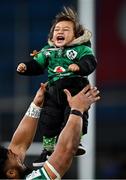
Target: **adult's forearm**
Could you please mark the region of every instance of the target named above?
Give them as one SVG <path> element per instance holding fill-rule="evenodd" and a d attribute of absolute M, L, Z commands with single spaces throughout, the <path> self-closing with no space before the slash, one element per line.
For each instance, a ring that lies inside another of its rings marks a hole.
<path fill-rule="evenodd" d="M 69 118 L 66 125 L 62 131 L 59 137 L 57 144 L 55 148 L 55 150 L 51 157 L 50 156 L 49 161 L 55 169 L 59 172 L 62 177 L 69 168 L 72 162 L 73 156 L 74 156 L 76 152 L 80 141 L 80 137 L 82 129 L 82 118 L 79 116 L 71 114 L 69 117 Z M 55 162 L 54 160 L 55 158 Z"/>
<path fill-rule="evenodd" d="M 72 114 L 70 114 L 69 118 L 65 127 L 61 133 L 59 137 L 58 143 L 63 146 L 64 150 L 65 149 L 73 155 L 75 154 L 78 147 L 78 145 L 80 141 L 80 137 L 82 130 L 82 118 L 79 116 Z"/>
<path fill-rule="evenodd" d="M 87 85 L 86 87 L 81 90 L 78 94 L 72 97 L 70 92 L 69 91 L 65 89 L 64 92 L 66 93 L 67 97 L 67 99 L 71 108 L 71 112 L 70 114 L 67 122 L 59 137 L 57 144 L 53 153 L 48 160 L 49 162 L 56 170 L 61 176 L 62 177 L 66 171 L 67 171 L 70 166 L 72 162 L 72 160 L 77 150 L 79 142 L 80 142 L 80 137 L 82 130 L 82 123 L 83 125 L 82 117 L 82 113 L 89 109 L 90 105 L 100 99 L 99 95 L 97 98 L 97 96 L 99 93 L 99 91 L 97 91 L 97 88 L 90 87 L 90 85 Z"/>
<path fill-rule="evenodd" d="M 22 120 L 18 126 L 14 134 L 10 143 L 9 148 L 11 148 L 11 150 L 14 146 L 14 151 L 16 150 L 18 154 L 18 150 L 21 148 L 25 150 L 26 151 L 30 145 L 34 137 L 36 130 L 38 122 L 38 120 L 27 116 L 24 116 Z"/>
<path fill-rule="evenodd" d="M 26 113 L 18 126 L 13 136 L 10 144 L 9 147 L 14 153 L 18 154 L 20 151 L 22 155 L 23 153 L 22 160 L 23 160 L 25 156 L 25 154 L 27 150 L 31 144 L 34 138 L 36 131 L 39 117 L 40 117 L 41 108 L 37 106 L 33 103 L 32 102 L 28 109 Z"/>

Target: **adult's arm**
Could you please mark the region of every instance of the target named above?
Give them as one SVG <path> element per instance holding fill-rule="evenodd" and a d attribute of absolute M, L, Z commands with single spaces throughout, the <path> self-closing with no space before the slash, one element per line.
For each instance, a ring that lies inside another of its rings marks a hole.
<path fill-rule="evenodd" d="M 36 113 L 35 112 L 40 113 L 42 104 L 43 104 L 44 99 L 45 85 L 43 84 L 41 84 L 41 86 L 37 92 L 35 97 L 32 103 L 33 103 L 33 106 L 34 110 L 29 111 L 25 114 L 18 126 L 13 136 L 8 148 L 12 150 L 15 153 L 19 155 L 22 161 L 24 160 L 25 156 L 27 150 L 31 144 L 35 135 L 37 127 L 39 115 L 33 114 Z M 34 111 L 34 113 L 32 112 Z"/>
<path fill-rule="evenodd" d="M 83 122 L 81 117 L 74 114 L 70 114 L 66 125 L 62 131 L 59 137 L 57 144 L 53 153 L 45 164 L 44 166 L 46 170 L 53 180 L 54 179 L 56 178 L 56 173 L 54 172 L 56 170 L 57 173 L 62 177 L 71 165 L 73 158 L 77 150 L 80 140 L 80 135 L 82 131 L 82 122 Z M 67 99 L 71 108 L 71 109 L 75 109 L 81 112 L 82 113 L 88 109 L 92 103 L 96 102 L 96 101 L 101 97 L 97 96 L 99 92 L 96 88 L 92 88 L 90 91 L 90 86 L 86 86 L 81 92 L 76 95 L 77 96 L 71 97 L 71 96 L 70 92 L 68 90 L 64 90 L 67 95 Z M 51 165 L 53 168 L 48 167 L 48 161 Z M 55 170 L 53 171 L 53 169 L 54 168 Z"/>

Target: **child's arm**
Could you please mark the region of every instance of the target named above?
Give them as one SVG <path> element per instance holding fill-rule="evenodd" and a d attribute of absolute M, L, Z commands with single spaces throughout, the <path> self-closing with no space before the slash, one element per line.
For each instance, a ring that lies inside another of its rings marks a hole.
<path fill-rule="evenodd" d="M 97 62 L 94 56 L 92 55 L 87 55 L 83 57 L 76 63 L 78 64 L 73 63 L 75 64 L 70 64 L 68 68 L 69 70 L 75 72 L 80 75 L 87 76 L 91 74 L 96 68 L 97 64 Z"/>
<path fill-rule="evenodd" d="M 96 58 L 92 55 L 87 55 L 85 56 L 84 56 L 79 60 L 78 65 L 80 69 L 78 72 L 80 75 L 88 76 L 89 75 L 96 69 L 97 63 Z"/>
<path fill-rule="evenodd" d="M 35 75 L 39 75 L 44 73 L 44 69 L 37 61 L 33 60 L 32 60 L 28 62 L 23 62 L 19 64 L 17 68 L 17 72 L 22 75 L 32 75 L 30 76 Z"/>
<path fill-rule="evenodd" d="M 43 52 L 42 54 L 42 50 L 38 52 L 35 50 L 29 55 L 33 57 L 33 59 L 31 59 L 31 60 L 27 62 L 23 62 L 19 64 L 17 68 L 17 72 L 22 75 L 30 75 L 28 76 L 36 75 L 40 75 L 44 73 L 44 71 L 48 64 L 48 56 L 46 56 Z"/>

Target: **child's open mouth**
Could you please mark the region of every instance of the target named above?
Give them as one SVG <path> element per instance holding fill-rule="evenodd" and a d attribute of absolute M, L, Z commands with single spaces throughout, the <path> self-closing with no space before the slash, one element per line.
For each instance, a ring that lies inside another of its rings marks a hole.
<path fill-rule="evenodd" d="M 57 42 L 63 42 L 65 39 L 63 36 L 57 36 Z"/>

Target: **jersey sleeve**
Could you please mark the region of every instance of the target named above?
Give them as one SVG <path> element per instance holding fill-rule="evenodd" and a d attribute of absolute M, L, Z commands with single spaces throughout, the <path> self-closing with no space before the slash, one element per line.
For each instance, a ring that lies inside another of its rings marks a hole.
<path fill-rule="evenodd" d="M 90 75 L 96 68 L 97 64 L 97 61 L 94 55 L 94 53 L 92 49 L 93 48 L 91 48 L 88 46 L 83 45 L 79 47 L 78 52 L 77 58 L 78 62 L 77 64 L 79 65 L 80 69 L 78 73 L 81 75 L 86 76 Z"/>
<path fill-rule="evenodd" d="M 41 51 L 39 54 L 35 55 L 33 59 L 36 61 L 37 61 L 37 63 L 41 65 L 43 69 L 46 65 L 46 57 Z"/>
<path fill-rule="evenodd" d="M 94 57 L 94 53 L 92 49 L 93 48 L 91 48 L 87 46 L 84 45 L 80 47 L 82 48 L 79 49 L 78 57 L 76 58 L 80 59 L 85 56 L 89 55 L 93 55 Z"/>
<path fill-rule="evenodd" d="M 31 173 L 28 175 L 27 175 L 25 179 L 28 180 L 38 180 L 36 179 L 50 180 L 51 179 L 47 173 L 44 167 L 41 168 L 37 170 L 32 171 L 32 173 Z"/>
<path fill-rule="evenodd" d="M 48 53 L 47 46 L 45 46 L 45 47 L 40 50 L 42 51 L 39 51 L 39 53 L 35 55 L 33 59 L 39 63 L 37 64 L 39 64 L 43 67 L 41 68 L 46 68 L 48 63 Z"/>

